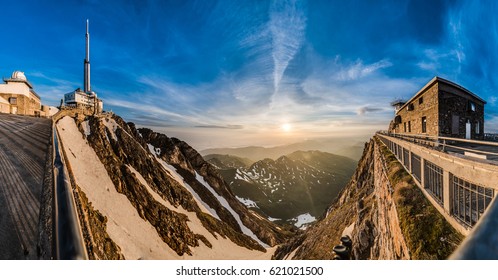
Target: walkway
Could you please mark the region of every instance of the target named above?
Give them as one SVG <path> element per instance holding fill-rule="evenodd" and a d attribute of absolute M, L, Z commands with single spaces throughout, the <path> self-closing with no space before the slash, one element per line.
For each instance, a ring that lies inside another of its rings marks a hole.
<path fill-rule="evenodd" d="M 12 115 L 0 114 L 0 259 L 31 259 L 36 258 L 36 247 L 38 239 L 38 232 L 40 201 L 44 175 L 44 171 L 51 133 L 51 120 L 47 119 Z"/>

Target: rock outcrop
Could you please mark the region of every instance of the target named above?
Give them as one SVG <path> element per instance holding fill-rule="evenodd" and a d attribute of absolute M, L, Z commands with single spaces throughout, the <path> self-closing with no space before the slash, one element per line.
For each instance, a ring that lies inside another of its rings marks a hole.
<path fill-rule="evenodd" d="M 335 256 L 332 250 L 334 246 L 340 244 L 340 236 L 349 235 L 353 243 L 351 253 L 352 259 L 443 259 L 449 256 L 462 240 L 462 236 L 454 230 L 428 201 L 412 180 L 410 176 L 381 142 L 374 138 L 367 143 L 356 171 L 349 183 L 343 190 L 337 199 L 328 210 L 326 216 L 302 234 L 279 248 L 273 257 L 277 259 L 331 259 Z"/>
<path fill-rule="evenodd" d="M 201 196 L 202 200 L 209 204 L 216 212 L 220 218 L 228 223 L 235 229 L 240 231 L 240 227 L 231 214 L 220 203 L 196 178 L 196 174 L 200 175 L 215 191 L 219 195 L 224 197 L 234 211 L 238 213 L 243 224 L 255 233 L 262 241 L 271 246 L 282 243 L 285 239 L 285 235 L 271 223 L 265 219 L 260 218 L 246 208 L 237 200 L 229 187 L 218 172 L 212 165 L 205 161 L 199 153 L 185 142 L 174 138 L 169 138 L 165 135 L 157 133 L 145 128 L 138 129 L 145 142 L 150 144 L 160 149 L 159 157 L 174 166 L 192 188 Z"/>
<path fill-rule="evenodd" d="M 213 167 L 202 159 L 196 151 L 185 142 L 145 129 L 137 130 L 133 123 L 127 123 L 114 114 L 99 117 L 78 115 L 73 117 L 84 141 L 95 153 L 105 170 L 117 193 L 124 195 L 140 217 L 154 228 L 161 240 L 180 256 L 193 254 L 193 249 L 201 245 L 212 249 L 212 240 L 226 239 L 247 250 L 266 251 L 265 246 L 273 246 L 283 242 L 287 235 L 280 229 L 265 219 L 247 209 L 237 200 L 223 180 Z M 120 248 L 105 232 L 109 219 L 92 206 L 82 190 L 73 181 L 77 193 L 81 193 L 78 203 L 80 215 L 83 219 L 88 252 L 96 259 L 123 259 Z M 201 209 L 200 201 L 215 210 L 213 214 Z M 76 156 L 71 149 L 66 149 L 74 160 Z M 194 213 L 194 218 L 188 213 Z"/>

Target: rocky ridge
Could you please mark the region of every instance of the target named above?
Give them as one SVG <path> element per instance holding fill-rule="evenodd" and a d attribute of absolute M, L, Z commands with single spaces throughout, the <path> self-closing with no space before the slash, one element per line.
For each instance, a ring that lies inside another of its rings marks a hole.
<path fill-rule="evenodd" d="M 352 259 L 443 259 L 449 256 L 461 241 L 463 237 L 452 228 L 423 195 L 413 181 L 411 177 L 381 142 L 375 138 L 367 143 L 354 175 L 336 200 L 327 211 L 326 216 L 303 233 L 279 248 L 273 257 L 277 259 L 332 259 L 334 255 L 332 249 L 335 245 L 340 244 L 340 236 L 349 234 L 353 243 L 351 253 Z"/>
<path fill-rule="evenodd" d="M 240 157 L 224 155 L 209 155 L 205 157 L 220 173 L 241 202 L 250 208 L 272 218 L 277 224 L 293 224 L 297 226 L 305 226 L 303 222 L 310 222 L 323 215 L 326 209 L 344 186 L 346 185 L 356 166 L 356 162 L 348 158 L 318 151 L 299 151 L 280 157 L 276 160 L 268 159 L 261 160 L 249 165 Z"/>
<path fill-rule="evenodd" d="M 227 238 L 239 246 L 252 250 L 266 251 L 265 247 L 276 245 L 284 241 L 287 236 L 279 228 L 258 215 L 247 210 L 234 196 L 214 168 L 203 160 L 201 156 L 185 142 L 145 129 L 136 130 L 134 124 L 124 122 L 121 118 L 115 115 L 104 117 L 91 117 L 77 116 L 75 120 L 83 138 L 94 151 L 105 168 L 109 177 L 118 193 L 125 195 L 140 217 L 154 227 L 162 240 L 180 256 L 192 254 L 192 249 L 202 244 L 209 248 L 213 247 L 208 239 Z M 90 252 L 95 251 L 92 258 L 103 259 L 118 259 L 123 258 L 119 248 L 106 233 L 107 218 L 92 207 L 82 192 L 79 214 L 85 216 L 88 235 L 95 237 L 87 245 Z M 195 233 L 191 228 L 192 219 L 174 208 L 179 207 L 195 214 L 201 225 L 213 236 L 207 239 L 205 235 Z M 207 213 L 199 207 L 199 201 L 193 196 L 192 192 L 184 187 L 185 183 L 189 185 L 205 204 L 215 210 L 214 214 Z M 173 207 L 167 207 L 153 196 L 147 188 L 151 189 Z M 180 181 L 171 174 L 175 169 L 184 181 Z M 216 193 L 209 192 L 208 188 L 213 188 Z M 168 170 L 165 166 L 171 166 L 174 170 Z"/>

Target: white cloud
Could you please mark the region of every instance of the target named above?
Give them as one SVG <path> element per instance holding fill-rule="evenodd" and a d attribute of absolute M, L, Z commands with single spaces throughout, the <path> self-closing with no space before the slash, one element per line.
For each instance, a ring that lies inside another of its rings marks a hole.
<path fill-rule="evenodd" d="M 488 101 L 490 105 L 495 106 L 497 101 L 498 101 L 498 98 L 496 96 L 492 96 L 490 97 L 489 97 Z"/>
<path fill-rule="evenodd" d="M 485 119 L 484 128 L 486 133 L 498 133 L 498 116 L 492 116 L 492 117 L 486 120 Z"/>
<path fill-rule="evenodd" d="M 274 90 L 277 92 L 284 73 L 289 63 L 294 57 L 302 45 L 304 37 L 304 33 L 306 26 L 306 18 L 302 10 L 302 3 L 299 2 L 301 1 L 292 0 L 288 1 L 274 1 L 270 10 L 270 18 L 269 27 L 272 38 L 272 54 L 274 65 Z"/>
<path fill-rule="evenodd" d="M 161 107 L 152 105 L 143 104 L 135 102 L 122 100 L 118 99 L 104 99 L 105 105 L 115 106 L 128 109 L 151 114 L 156 114 L 165 117 L 168 121 L 178 122 L 189 125 L 194 124 L 202 124 L 205 123 L 201 121 L 201 119 L 187 115 L 169 111 Z"/>
<path fill-rule="evenodd" d="M 362 106 L 357 109 L 357 114 L 362 116 L 368 113 L 382 111 L 384 110 L 381 108 L 372 107 L 368 106 Z"/>
<path fill-rule="evenodd" d="M 357 60 L 353 65 L 347 66 L 337 72 L 333 76 L 334 79 L 340 81 L 350 81 L 357 80 L 375 73 L 377 70 L 389 67 L 393 65 L 389 60 L 384 59 L 377 62 L 370 64 L 364 65 L 361 60 Z"/>

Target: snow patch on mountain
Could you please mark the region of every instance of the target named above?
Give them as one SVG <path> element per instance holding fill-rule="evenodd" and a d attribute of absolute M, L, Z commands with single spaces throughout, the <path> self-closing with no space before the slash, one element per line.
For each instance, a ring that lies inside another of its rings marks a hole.
<path fill-rule="evenodd" d="M 250 208 L 259 208 L 256 203 L 256 202 L 253 201 L 247 198 L 243 198 L 236 196 L 237 199 L 243 204 L 247 207 Z"/>
<path fill-rule="evenodd" d="M 221 220 L 216 211 L 207 204 L 201 198 L 193 189 L 176 170 L 175 166 L 170 165 L 157 156 L 160 152 L 159 148 L 156 149 L 153 145 L 147 144 L 150 152 L 154 155 L 156 160 L 160 163 L 165 171 L 175 180 L 188 190 L 193 196 L 195 200 L 203 212 L 211 215 L 217 219 Z M 155 153 L 158 151 L 159 149 L 159 153 Z"/>
<path fill-rule="evenodd" d="M 91 134 L 91 130 L 88 120 L 87 120 L 83 122 L 82 121 L 81 125 L 83 129 L 83 131 L 85 135 L 85 136 L 89 136 Z"/>
<path fill-rule="evenodd" d="M 294 224 L 294 225 L 299 228 L 304 229 L 306 228 L 308 224 L 313 222 L 316 221 L 316 218 L 309 213 L 304 213 L 306 214 L 302 214 L 291 220 L 296 221 Z"/>
<path fill-rule="evenodd" d="M 111 136 L 116 142 L 117 140 L 117 138 L 115 133 L 117 129 L 119 126 L 114 119 L 103 119 L 103 121 L 104 125 L 108 128 L 111 134 Z"/>
<path fill-rule="evenodd" d="M 256 241 L 261 245 L 266 248 L 267 248 L 271 247 L 269 246 L 258 238 L 252 231 L 243 224 L 238 213 L 234 211 L 232 207 L 231 207 L 226 199 L 222 196 L 215 192 L 215 190 L 205 181 L 203 177 L 196 172 L 195 171 L 195 176 L 197 181 L 198 181 L 205 186 L 207 190 L 208 190 L 217 198 L 221 205 L 227 209 L 237 221 L 243 233 L 247 235 Z"/>

